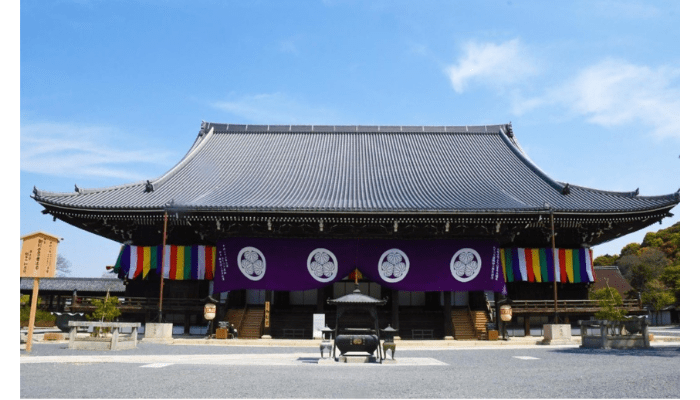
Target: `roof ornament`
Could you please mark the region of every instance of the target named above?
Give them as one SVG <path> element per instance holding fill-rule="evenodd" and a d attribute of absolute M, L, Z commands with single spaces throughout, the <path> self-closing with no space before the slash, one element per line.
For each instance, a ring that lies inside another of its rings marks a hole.
<path fill-rule="evenodd" d="M 200 131 L 199 130 L 198 136 L 202 136 L 206 133 L 206 129 L 208 125 L 208 124 L 206 121 L 202 120 Z"/>
<path fill-rule="evenodd" d="M 145 192 L 148 193 L 152 192 L 154 191 L 154 187 L 150 180 L 148 180 L 146 181 Z"/>
<path fill-rule="evenodd" d="M 634 193 L 634 196 L 638 196 L 639 194 L 639 188 L 637 188 Z"/>
<path fill-rule="evenodd" d="M 569 183 L 565 183 L 567 184 L 562 188 L 562 193 L 563 195 L 567 195 L 570 194 L 570 187 Z"/>
<path fill-rule="evenodd" d="M 74 191 L 80 193 L 81 191 L 81 189 L 76 185 L 78 184 L 74 184 Z"/>

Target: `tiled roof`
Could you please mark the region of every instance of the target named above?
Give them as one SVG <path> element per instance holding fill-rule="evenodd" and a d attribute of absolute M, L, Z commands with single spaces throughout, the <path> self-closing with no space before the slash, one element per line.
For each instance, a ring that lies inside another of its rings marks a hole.
<path fill-rule="evenodd" d="M 617 290 L 624 299 L 627 291 L 633 290 L 633 287 L 629 283 L 622 275 L 617 266 L 594 266 L 594 270 L 596 278 L 593 288 L 594 290 L 605 289 L 608 285 L 612 288 Z"/>
<path fill-rule="evenodd" d="M 236 125 L 203 123 L 194 145 L 180 162 L 158 179 L 101 189 L 86 190 L 77 188 L 75 193 L 54 193 L 36 190 L 33 197 L 41 203 L 61 207 L 98 210 L 161 210 L 168 208 L 208 211 L 299 212 L 355 212 L 359 213 L 426 212 L 525 212 L 547 209 L 550 205 L 555 212 L 601 213 L 654 210 L 672 207 L 680 201 L 680 192 L 662 196 L 638 196 L 636 192 L 612 192 L 587 188 L 555 181 L 533 164 L 519 147 L 509 124 L 482 126 L 300 126 Z"/>
<path fill-rule="evenodd" d="M 78 293 L 85 292 L 109 292 L 113 294 L 118 293 L 125 293 L 125 287 L 121 279 L 109 278 L 82 278 L 60 277 L 54 278 L 43 278 L 39 280 L 39 288 L 40 292 L 70 292 L 77 291 Z M 33 286 L 33 278 L 20 278 L 20 291 L 32 290 Z"/>

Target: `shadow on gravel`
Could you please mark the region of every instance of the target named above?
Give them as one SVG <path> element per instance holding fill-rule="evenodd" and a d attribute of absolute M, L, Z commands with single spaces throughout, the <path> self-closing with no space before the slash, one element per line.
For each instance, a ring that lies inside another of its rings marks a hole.
<path fill-rule="evenodd" d="M 680 347 L 670 346 L 666 347 L 659 347 L 630 349 L 603 349 L 581 348 L 570 348 L 553 350 L 554 352 L 562 354 L 601 355 L 622 356 L 628 357 L 630 356 L 647 357 L 658 357 L 669 358 L 680 357 Z"/>
<path fill-rule="evenodd" d="M 310 363 L 317 364 L 319 360 L 319 358 L 317 357 L 300 357 L 296 360 L 299 361 L 303 363 Z"/>

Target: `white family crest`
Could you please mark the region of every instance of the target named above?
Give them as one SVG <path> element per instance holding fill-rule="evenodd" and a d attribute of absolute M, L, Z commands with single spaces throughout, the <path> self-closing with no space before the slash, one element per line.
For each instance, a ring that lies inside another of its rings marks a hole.
<path fill-rule="evenodd" d="M 338 263 L 336 257 L 331 251 L 324 248 L 317 248 L 310 253 L 307 260 L 307 267 L 310 274 L 314 279 L 320 282 L 330 282 L 337 276 L 338 268 Z"/>
<path fill-rule="evenodd" d="M 385 251 L 379 259 L 378 268 L 380 276 L 386 282 L 394 283 L 403 280 L 408 273 L 410 265 L 408 257 L 404 252 L 395 248 Z"/>
<path fill-rule="evenodd" d="M 455 279 L 461 282 L 468 282 L 476 278 L 482 266 L 480 255 L 474 249 L 468 248 L 463 248 L 455 253 L 450 264 L 451 273 Z"/>
<path fill-rule="evenodd" d="M 254 247 L 245 247 L 239 251 L 237 261 L 240 270 L 246 278 L 255 281 L 262 279 L 266 270 L 266 261 L 262 252 Z"/>

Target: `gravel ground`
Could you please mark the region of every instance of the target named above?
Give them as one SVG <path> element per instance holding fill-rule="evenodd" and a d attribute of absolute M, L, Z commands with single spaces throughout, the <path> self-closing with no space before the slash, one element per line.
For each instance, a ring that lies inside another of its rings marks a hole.
<path fill-rule="evenodd" d="M 20 350 L 20 397 L 25 398 L 680 398 L 680 344 L 669 344 L 648 349 L 622 350 L 581 349 L 574 346 L 525 346 L 517 348 L 485 348 L 434 350 L 397 350 L 397 365 L 362 364 L 330 365 L 318 364 L 318 347 L 177 346 L 140 342 L 137 349 L 114 352 L 69 350 L 66 344 L 34 343 L 31 355 Z M 124 358 L 103 362 L 56 362 L 28 363 L 52 356 L 111 356 Z M 402 359 L 435 360 L 445 365 L 401 365 Z M 287 359 L 290 365 L 255 365 L 254 359 Z M 152 356 L 148 362 L 126 362 L 130 356 Z M 230 359 L 251 360 L 250 365 L 236 365 L 223 360 Z M 192 363 L 193 359 L 201 355 L 202 363 Z"/>

